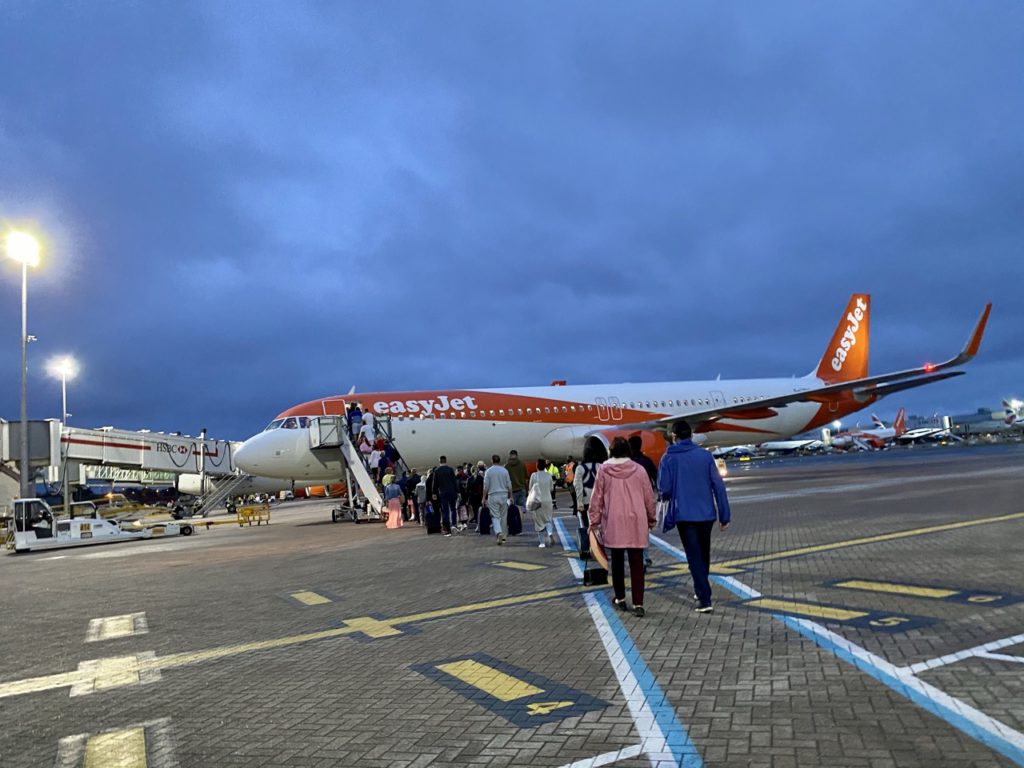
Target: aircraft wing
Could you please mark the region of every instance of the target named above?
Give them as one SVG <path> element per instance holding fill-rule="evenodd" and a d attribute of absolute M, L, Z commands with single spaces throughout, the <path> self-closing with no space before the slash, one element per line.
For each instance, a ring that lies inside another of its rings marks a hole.
<path fill-rule="evenodd" d="M 793 403 L 812 402 L 825 403 L 840 393 L 850 393 L 855 397 L 882 396 L 964 374 L 962 371 L 937 373 L 969 362 L 977 353 L 992 306 L 990 302 L 985 308 L 968 341 L 958 355 L 938 364 L 927 363 L 921 367 L 815 387 L 799 388 L 810 379 L 794 379 L 794 391 L 790 394 L 751 401 L 739 404 L 725 404 L 708 409 L 670 416 L 654 421 L 629 426 L 638 429 L 667 429 L 675 422 L 685 419 L 694 427 L 724 419 L 754 420 L 776 416 L 775 410 Z"/>

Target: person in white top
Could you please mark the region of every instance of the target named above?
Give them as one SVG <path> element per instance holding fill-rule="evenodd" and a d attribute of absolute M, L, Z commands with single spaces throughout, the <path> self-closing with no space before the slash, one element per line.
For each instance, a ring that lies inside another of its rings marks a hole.
<path fill-rule="evenodd" d="M 483 502 L 486 503 L 491 514 L 492 522 L 496 536 L 496 542 L 499 546 L 504 543 L 506 536 L 509 499 L 512 491 L 511 479 L 508 472 L 501 464 L 500 456 L 492 454 L 492 466 L 487 469 L 484 475 Z"/>
<path fill-rule="evenodd" d="M 538 547 L 543 548 L 554 545 L 553 502 L 554 482 L 552 476 L 548 470 L 548 462 L 542 458 L 537 460 L 537 469 L 531 476 L 529 482 L 529 491 L 526 505 L 528 510 L 532 513 L 539 542 Z"/>

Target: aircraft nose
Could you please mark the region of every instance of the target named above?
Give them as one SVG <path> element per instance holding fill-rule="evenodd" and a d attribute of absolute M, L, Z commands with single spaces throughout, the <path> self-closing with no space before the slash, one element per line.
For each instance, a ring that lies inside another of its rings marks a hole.
<path fill-rule="evenodd" d="M 260 468 L 262 452 L 258 444 L 260 435 L 257 435 L 247 440 L 234 450 L 234 463 L 235 467 L 249 474 L 259 474 L 258 469 Z"/>

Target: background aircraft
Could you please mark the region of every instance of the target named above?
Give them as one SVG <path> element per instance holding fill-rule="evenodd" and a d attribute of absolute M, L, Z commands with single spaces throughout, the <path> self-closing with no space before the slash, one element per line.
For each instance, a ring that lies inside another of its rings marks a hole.
<path fill-rule="evenodd" d="M 863 450 L 876 450 L 884 448 L 906 432 L 905 417 L 905 408 L 900 408 L 892 427 L 887 427 L 876 416 L 872 416 L 872 420 L 877 426 L 872 429 L 855 429 L 838 433 L 832 437 L 832 445 L 837 448 L 844 449 L 859 448 Z"/>

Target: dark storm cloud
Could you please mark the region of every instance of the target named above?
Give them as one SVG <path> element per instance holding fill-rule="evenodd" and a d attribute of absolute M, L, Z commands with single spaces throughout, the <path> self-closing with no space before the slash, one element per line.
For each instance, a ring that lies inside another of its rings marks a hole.
<path fill-rule="evenodd" d="M 560 4 L 227 4 L 48 7 L 38 3 L 7 5 L 0 39 L 0 105 L 0 218 L 34 223 L 49 236 L 46 267 L 32 278 L 32 414 L 55 416 L 60 395 L 40 370 L 47 354 L 72 350 L 84 363 L 71 395 L 77 422 L 246 436 L 291 403 L 349 390 L 544 384 L 556 377 L 581 382 L 804 374 L 815 365 L 851 291 L 874 294 L 872 369 L 900 368 L 956 353 L 985 301 L 997 302 L 982 355 L 963 378 L 904 394 L 881 409 L 968 409 L 1023 391 L 1020 349 L 1024 172 L 1024 13 L 1018 4 L 895 6 L 631 6 L 588 2 Z M 0 289 L 9 343 L 0 346 L 0 414 L 17 414 L 17 274 L 8 264 Z"/>

